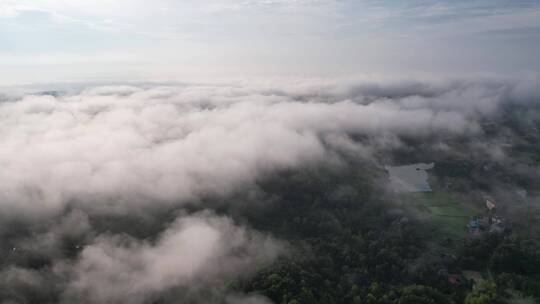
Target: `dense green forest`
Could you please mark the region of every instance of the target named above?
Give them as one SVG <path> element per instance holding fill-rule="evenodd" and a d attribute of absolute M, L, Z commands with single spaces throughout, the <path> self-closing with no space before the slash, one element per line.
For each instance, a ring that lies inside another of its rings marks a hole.
<path fill-rule="evenodd" d="M 384 198 L 383 191 L 374 182 L 376 173 L 365 164 L 353 164 L 339 169 L 322 167 L 294 172 L 285 172 L 259 184 L 262 193 L 267 195 L 266 211 L 242 215 L 259 230 L 267 231 L 294 244 L 293 254 L 262 270 L 253 278 L 237 283 L 236 288 L 250 292 L 259 292 L 278 303 L 504 303 L 516 297 L 531 301 L 540 298 L 540 242 L 536 235 L 522 234 L 518 231 L 510 231 L 503 233 L 487 233 L 475 238 L 465 238 L 451 245 L 456 254 L 448 254 L 434 249 L 433 238 L 426 238 L 425 229 L 431 229 L 430 224 L 415 220 L 388 198 Z M 468 280 L 461 274 L 463 270 L 481 272 L 486 279 L 479 282 Z"/>
<path fill-rule="evenodd" d="M 540 237 L 537 212 L 529 203 L 515 195 L 507 195 L 517 189 L 527 189 L 531 195 L 537 195 L 540 183 L 537 166 L 539 135 L 532 130 L 539 128 L 538 119 L 525 120 L 520 118 L 521 106 L 509 107 L 496 126 L 491 120 L 484 123 L 483 130 L 489 140 L 499 140 L 512 133 L 512 144 L 508 145 L 506 153 L 512 157 L 498 163 L 480 152 L 473 154 L 468 149 L 474 142 L 474 138 L 453 140 L 445 138 L 433 138 L 431 142 L 417 142 L 413 139 L 403 139 L 411 149 L 400 149 L 379 153 L 377 162 L 364 162 L 342 156 L 343 162 L 340 166 L 319 166 L 283 172 L 258 182 L 257 199 L 264 201 L 262 210 L 238 215 L 240 219 L 262 231 L 266 231 L 294 245 L 289 255 L 261 271 L 254 277 L 235 283 L 237 290 L 261 293 L 276 303 L 285 304 L 308 303 L 456 303 L 477 304 L 506 303 L 540 303 Z M 494 232 L 486 231 L 477 236 L 469 233 L 463 219 L 456 223 L 450 220 L 438 221 L 419 216 L 408 204 L 414 205 L 418 196 L 409 197 L 404 200 L 387 189 L 385 170 L 374 164 L 386 162 L 401 163 L 434 162 L 436 167 L 429 173 L 437 202 L 453 197 L 449 203 L 459 205 L 471 215 L 485 214 L 484 193 L 503 193 L 500 213 L 509 223 L 505 230 Z M 452 147 L 449 153 L 433 152 L 432 143 L 443 140 Z M 448 234 L 448 225 L 454 225 L 455 234 Z"/>

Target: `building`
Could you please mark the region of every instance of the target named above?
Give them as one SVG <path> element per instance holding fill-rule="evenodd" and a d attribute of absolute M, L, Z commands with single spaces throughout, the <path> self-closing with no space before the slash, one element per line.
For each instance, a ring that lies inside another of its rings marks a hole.
<path fill-rule="evenodd" d="M 495 202 L 491 199 L 486 199 L 486 208 L 487 208 L 489 212 L 495 213 L 496 211 L 496 206 Z"/>

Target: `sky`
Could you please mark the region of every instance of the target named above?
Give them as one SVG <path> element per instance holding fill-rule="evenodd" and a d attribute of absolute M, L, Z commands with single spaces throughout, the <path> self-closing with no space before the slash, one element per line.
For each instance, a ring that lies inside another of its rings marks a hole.
<path fill-rule="evenodd" d="M 361 74 L 386 74 L 404 77 L 421 74 L 451 75 L 490 74 L 518 74 L 537 73 L 540 69 L 538 58 L 540 51 L 540 1 L 524 0 L 505 1 L 501 0 L 444 1 L 348 0 L 156 0 L 152 1 L 134 0 L 0 0 L 0 84 L 5 85 L 67 81 L 185 80 L 209 77 L 281 76 L 311 76 L 330 77 Z"/>

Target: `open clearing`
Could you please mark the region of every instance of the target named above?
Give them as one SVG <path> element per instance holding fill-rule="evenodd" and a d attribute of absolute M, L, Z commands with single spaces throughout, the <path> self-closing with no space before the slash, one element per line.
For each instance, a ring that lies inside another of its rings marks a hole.
<path fill-rule="evenodd" d="M 414 213 L 420 218 L 430 220 L 434 224 L 437 231 L 435 231 L 438 236 L 454 239 L 460 239 L 467 235 L 467 230 L 466 226 L 471 216 L 475 215 L 477 212 L 471 205 L 462 203 L 453 197 L 451 194 L 443 192 L 427 192 L 425 193 L 408 193 L 402 194 L 403 201 L 407 208 Z"/>

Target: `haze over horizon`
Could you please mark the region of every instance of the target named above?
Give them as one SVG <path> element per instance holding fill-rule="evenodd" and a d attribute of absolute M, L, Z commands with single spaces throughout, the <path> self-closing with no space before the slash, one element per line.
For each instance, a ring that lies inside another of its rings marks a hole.
<path fill-rule="evenodd" d="M 515 76 L 537 74 L 540 68 L 537 56 L 540 51 L 540 2 L 532 0 L 508 1 L 501 0 L 445 1 L 401 1 L 301 0 L 292 1 L 272 0 L 230 0 L 186 1 L 158 0 L 150 2 L 139 0 L 105 0 L 95 1 L 71 0 L 1 0 L 0 5 L 0 66 L 3 72 L 0 81 L 4 85 L 77 81 L 101 81 L 190 80 L 194 79 L 240 77 L 340 77 L 354 75 L 389 75 L 403 77 L 430 75 L 444 76 L 481 75 L 508 75 Z"/>

